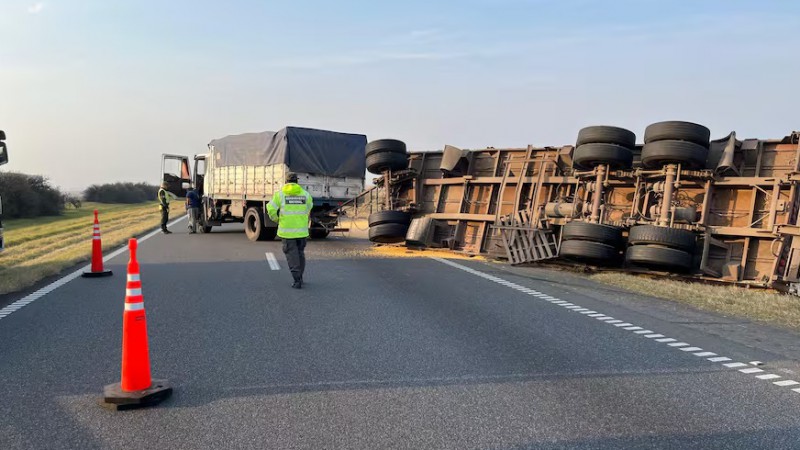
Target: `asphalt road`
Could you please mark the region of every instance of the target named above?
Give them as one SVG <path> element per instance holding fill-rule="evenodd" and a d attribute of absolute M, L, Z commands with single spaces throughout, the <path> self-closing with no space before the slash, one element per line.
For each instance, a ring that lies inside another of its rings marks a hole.
<path fill-rule="evenodd" d="M 187 235 L 179 224 L 174 235 L 158 235 L 142 243 L 139 251 L 154 377 L 168 379 L 176 388 L 172 398 L 157 408 L 113 413 L 96 404 L 103 385 L 119 379 L 121 328 L 127 254 L 107 263 L 116 276 L 104 279 L 75 279 L 0 320 L 0 448 L 220 448 L 587 449 L 626 448 L 769 449 L 800 448 L 800 395 L 786 382 L 800 379 L 790 346 L 770 352 L 770 342 L 792 342 L 797 336 L 632 296 L 547 270 L 518 270 L 483 262 L 376 258 L 362 240 L 337 238 L 309 243 L 306 288 L 293 291 L 279 242 L 249 243 L 235 226 L 207 235 Z M 755 359 L 763 361 L 762 372 L 744 373 Z M 276 255 L 281 270 L 271 270 L 265 252 Z M 753 346 L 742 334 L 766 337 Z M 740 361 L 744 367 L 725 367 Z"/>

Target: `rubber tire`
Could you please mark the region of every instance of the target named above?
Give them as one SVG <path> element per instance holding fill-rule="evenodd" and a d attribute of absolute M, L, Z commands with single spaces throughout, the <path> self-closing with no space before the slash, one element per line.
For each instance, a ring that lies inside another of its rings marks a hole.
<path fill-rule="evenodd" d="M 693 232 L 686 230 L 648 225 L 639 225 L 631 228 L 629 232 L 628 243 L 631 245 L 643 245 L 654 244 L 684 251 L 693 254 L 696 248 L 696 236 Z"/>
<path fill-rule="evenodd" d="M 702 146 L 708 149 L 710 141 L 710 130 L 706 127 L 695 123 L 679 121 L 666 121 L 649 125 L 645 130 L 644 139 L 645 144 L 662 141 L 676 140 L 694 143 Z"/>
<path fill-rule="evenodd" d="M 576 148 L 573 154 L 573 162 L 575 167 L 586 170 L 593 168 L 601 164 L 607 164 L 613 168 L 620 169 L 629 168 L 632 166 L 633 156 L 632 152 L 627 148 L 615 144 L 595 143 L 590 144 L 584 144 Z"/>
<path fill-rule="evenodd" d="M 394 171 L 407 169 L 408 165 L 408 156 L 404 154 L 388 152 L 380 152 L 378 153 L 374 153 L 366 157 L 366 163 L 368 171 L 374 174 L 380 174 L 386 170 L 390 170 Z"/>
<path fill-rule="evenodd" d="M 406 225 L 391 223 L 386 224 L 378 225 L 369 228 L 369 241 L 377 243 L 398 243 L 404 241 L 409 227 Z"/>
<path fill-rule="evenodd" d="M 620 252 L 616 247 L 609 245 L 596 242 L 576 240 L 571 240 L 567 241 L 562 241 L 559 251 L 559 257 L 561 258 L 588 261 L 610 265 L 618 262 L 620 258 Z"/>
<path fill-rule="evenodd" d="M 200 229 L 202 233 L 207 234 L 211 233 L 213 227 L 211 226 L 201 226 Z"/>
<path fill-rule="evenodd" d="M 666 164 L 672 164 L 679 163 L 687 168 L 697 169 L 705 167 L 708 154 L 708 149 L 695 143 L 684 141 L 668 140 L 648 143 L 644 145 L 641 155 L 641 161 L 643 166 L 649 168 L 659 168 Z"/>
<path fill-rule="evenodd" d="M 328 237 L 330 233 L 330 231 L 323 227 L 313 227 L 309 229 L 309 237 L 312 239 L 324 239 Z"/>
<path fill-rule="evenodd" d="M 614 247 L 619 247 L 623 244 L 622 229 L 617 227 L 606 225 L 584 222 L 573 221 L 568 223 L 562 227 L 562 232 L 561 237 L 562 241 L 575 240 L 595 242 L 610 245 Z"/>
<path fill-rule="evenodd" d="M 622 128 L 610 126 L 590 126 L 584 128 L 579 131 L 577 140 L 576 147 L 586 144 L 595 143 L 615 144 L 630 149 L 635 148 L 636 135 L 633 132 Z"/>
<path fill-rule="evenodd" d="M 626 263 L 649 268 L 664 269 L 670 269 L 676 271 L 688 271 L 693 265 L 693 259 L 692 255 L 684 251 L 665 247 L 646 245 L 636 245 L 628 247 L 625 256 Z"/>
<path fill-rule="evenodd" d="M 368 223 L 370 227 L 389 223 L 395 223 L 408 226 L 411 222 L 411 214 L 405 212 L 388 210 L 386 211 L 382 211 L 370 214 L 368 218 Z"/>
<path fill-rule="evenodd" d="M 405 154 L 407 153 L 407 148 L 405 143 L 401 141 L 393 139 L 380 139 L 368 143 L 365 148 L 365 157 L 375 153 L 385 152 Z"/>

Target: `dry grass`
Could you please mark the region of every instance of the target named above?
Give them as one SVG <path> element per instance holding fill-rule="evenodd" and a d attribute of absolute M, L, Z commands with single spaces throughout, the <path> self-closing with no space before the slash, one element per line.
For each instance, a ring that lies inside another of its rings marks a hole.
<path fill-rule="evenodd" d="M 691 305 L 701 309 L 775 325 L 800 331 L 800 299 L 766 290 L 749 289 L 732 286 L 708 285 L 671 280 L 661 280 L 648 277 L 617 273 L 599 273 L 588 277 L 595 281 L 624 288 L 631 291 Z"/>
<path fill-rule="evenodd" d="M 130 238 L 157 227 L 160 219 L 157 207 L 152 203 L 128 205 L 85 203 L 80 210 L 68 209 L 63 216 L 30 219 L 10 220 L 4 222 L 6 249 L 0 256 L 0 294 L 18 291 L 80 262 L 89 260 L 91 253 L 93 210 L 99 209 L 104 250 L 109 250 L 120 245 Z"/>

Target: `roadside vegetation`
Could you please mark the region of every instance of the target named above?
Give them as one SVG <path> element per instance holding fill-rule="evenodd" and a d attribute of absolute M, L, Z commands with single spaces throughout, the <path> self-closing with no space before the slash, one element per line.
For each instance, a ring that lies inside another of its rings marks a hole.
<path fill-rule="evenodd" d="M 127 205 L 84 202 L 80 209 L 68 208 L 59 216 L 51 216 L 28 219 L 16 219 L 4 221 L 6 250 L 0 254 L 0 294 L 18 291 L 32 285 L 36 282 L 81 262 L 89 260 L 91 254 L 93 210 L 99 209 L 104 251 L 116 248 L 130 238 L 159 226 L 159 212 L 154 202 Z"/>
<path fill-rule="evenodd" d="M 747 319 L 800 331 L 800 298 L 760 289 L 747 289 L 734 286 L 720 285 L 710 285 L 672 280 L 655 279 L 651 277 L 609 272 L 590 275 L 591 280 L 627 289 L 634 292 L 691 305 L 701 309 L 719 313 L 727 316 Z"/>
<path fill-rule="evenodd" d="M 145 183 L 120 182 L 116 183 L 89 186 L 83 193 L 83 199 L 89 202 L 112 203 L 120 203 L 127 204 L 140 203 L 148 201 L 155 201 L 158 190 L 158 186 Z"/>
<path fill-rule="evenodd" d="M 0 193 L 3 203 L 3 217 L 8 218 L 26 218 L 44 216 L 56 216 L 61 214 L 68 199 L 58 188 L 52 186 L 44 176 L 30 175 L 14 172 L 0 172 Z"/>

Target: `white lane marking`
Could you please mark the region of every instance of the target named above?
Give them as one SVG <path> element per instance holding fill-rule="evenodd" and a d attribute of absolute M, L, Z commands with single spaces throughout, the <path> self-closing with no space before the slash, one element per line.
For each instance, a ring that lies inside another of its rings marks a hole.
<path fill-rule="evenodd" d="M 707 358 L 709 361 L 714 362 L 720 362 L 731 361 L 731 358 L 726 357 L 722 356 L 724 357 L 719 357 Z"/>
<path fill-rule="evenodd" d="M 7 317 L 14 312 L 51 292 L 56 289 L 81 276 L 83 272 L 87 271 L 91 269 L 91 263 L 81 267 L 75 271 L 22 298 L 8 305 L 0 310 L 0 319 Z M 102 258 L 104 263 L 127 251 L 128 247 L 127 243 L 112 252 Z M 137 239 L 139 243 L 144 242 L 162 231 L 159 228 Z M 187 218 L 187 216 L 183 215 L 167 225 L 171 226 Z"/>
<path fill-rule="evenodd" d="M 593 311 L 551 296 L 540 293 L 500 278 L 488 275 L 474 269 L 440 258 L 432 259 L 486 279 L 532 295 L 552 303 L 607 323 L 614 324 L 618 327 L 629 327 L 625 329 L 662 343 L 668 343 L 669 346 L 678 348 L 685 352 L 698 352 L 693 354 L 699 357 L 711 356 L 707 360 L 711 362 L 719 362 L 732 361 L 727 357 L 719 357 L 715 352 L 701 351 L 704 349 L 697 347 L 693 347 L 684 342 L 676 342 L 676 339 L 666 337 L 662 334 L 655 333 L 651 330 L 645 330 L 630 323 L 625 323 L 621 320 Z M 748 374 L 760 373 L 765 371 L 740 362 L 724 363 L 723 366 L 729 368 L 747 367 L 738 371 Z M 781 380 L 772 383 L 779 386 L 792 386 L 800 384 L 793 380 Z M 764 380 L 774 380 L 782 377 L 774 374 L 762 374 L 755 377 Z M 761 361 L 751 361 L 750 365 L 756 366 L 763 365 Z M 794 392 L 800 393 L 800 388 L 794 388 Z"/>
<path fill-rule="evenodd" d="M 762 375 L 757 375 L 756 377 L 757 379 L 766 380 L 772 380 L 776 379 L 781 378 L 781 376 L 774 374 L 766 374 Z"/>
<path fill-rule="evenodd" d="M 280 270 L 280 266 L 275 256 L 272 252 L 265 252 L 266 258 L 271 270 L 275 271 L 276 270 Z"/>
<path fill-rule="evenodd" d="M 728 368 L 734 368 L 745 367 L 748 365 L 747 364 L 739 362 L 735 362 L 731 363 L 727 363 L 722 365 Z"/>

